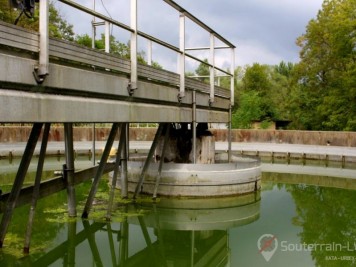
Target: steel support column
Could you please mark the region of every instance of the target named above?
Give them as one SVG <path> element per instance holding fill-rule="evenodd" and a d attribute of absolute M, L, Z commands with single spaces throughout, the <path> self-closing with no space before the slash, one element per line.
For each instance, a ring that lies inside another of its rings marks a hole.
<path fill-rule="evenodd" d="M 163 130 L 164 124 L 160 123 L 156 133 L 150 149 L 146 160 L 143 168 L 137 185 L 135 191 L 133 198 L 136 198 L 137 194 L 138 195 L 143 183 L 146 172 L 152 160 L 153 155 L 155 150 L 158 143 L 158 140 L 161 135 Z"/>
<path fill-rule="evenodd" d="M 92 133 L 93 131 L 92 136 L 93 140 L 92 141 L 92 156 L 93 166 L 97 165 L 96 164 L 96 153 L 95 155 L 96 147 L 96 127 L 94 122 L 93 124 Z"/>
<path fill-rule="evenodd" d="M 230 163 L 232 159 L 232 107 L 230 103 L 229 108 L 229 115 L 228 132 L 228 162 Z"/>
<path fill-rule="evenodd" d="M 158 170 L 158 174 L 156 178 L 154 190 L 153 195 L 153 199 L 156 199 L 157 195 L 158 188 L 161 177 L 162 169 L 164 161 L 165 153 L 169 139 L 171 123 L 166 123 L 165 128 L 165 135 L 164 142 L 160 158 L 159 166 Z"/>
<path fill-rule="evenodd" d="M 127 172 L 128 168 L 127 165 L 129 158 L 129 123 L 125 123 L 123 127 L 122 126 L 122 130 L 123 132 L 121 137 L 120 135 L 120 143 L 122 139 L 122 144 L 123 146 L 121 150 L 121 197 L 123 198 L 127 198 L 128 196 L 128 177 Z"/>
<path fill-rule="evenodd" d="M 76 205 L 76 200 L 74 182 L 74 173 L 75 169 L 74 162 L 73 136 L 73 127 L 72 123 L 64 123 L 65 146 L 66 164 L 63 170 L 63 174 L 67 184 L 68 211 L 68 215 L 71 217 L 75 217 L 77 216 Z"/>
<path fill-rule="evenodd" d="M 97 191 L 100 180 L 103 174 L 104 169 L 106 164 L 116 135 L 119 127 L 119 123 L 113 123 L 113 125 L 106 144 L 104 151 L 99 164 L 97 172 L 94 178 L 92 186 L 89 194 L 82 214 L 82 218 L 88 218 L 88 216 L 90 209 L 91 209 L 94 198 Z"/>
<path fill-rule="evenodd" d="M 195 165 L 196 161 L 196 141 L 197 135 L 196 128 L 197 124 L 196 113 L 196 92 L 194 89 L 192 92 L 192 128 L 192 137 L 193 141 L 192 145 L 193 153 L 193 162 Z"/>
<path fill-rule="evenodd" d="M 34 220 L 35 211 L 39 197 L 40 191 L 40 186 L 43 169 L 46 153 L 49 134 L 50 128 L 50 123 L 46 123 L 45 126 L 43 134 L 41 147 L 38 162 L 35 180 L 34 185 L 32 200 L 30 209 L 25 238 L 24 249 L 24 253 L 29 254 L 31 236 L 32 234 L 33 218 Z"/>
<path fill-rule="evenodd" d="M 19 167 L 12 189 L 6 204 L 6 208 L 4 213 L 2 219 L 0 226 L 0 248 L 2 247 L 6 235 L 7 229 L 11 220 L 16 203 L 18 197 L 22 186 L 36 146 L 38 139 L 40 135 L 43 124 L 41 123 L 34 123 L 33 127 L 22 158 Z"/>
<path fill-rule="evenodd" d="M 123 163 L 126 159 L 124 148 L 126 140 L 126 123 L 122 123 L 120 129 L 120 138 L 118 148 L 116 155 L 115 165 L 112 180 L 109 199 L 106 217 L 106 220 L 110 221 L 111 217 L 111 213 L 114 196 L 117 183 L 117 180 L 120 169 L 120 165 L 121 165 L 121 169 L 123 169 Z M 122 197 L 125 198 L 127 197 L 127 174 L 125 177 L 121 174 L 121 193 Z M 126 181 L 122 181 L 124 179 L 126 179 Z"/>

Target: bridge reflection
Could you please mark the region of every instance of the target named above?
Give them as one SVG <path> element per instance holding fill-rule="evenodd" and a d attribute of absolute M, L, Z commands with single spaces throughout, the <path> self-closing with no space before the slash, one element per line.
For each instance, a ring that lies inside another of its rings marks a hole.
<path fill-rule="evenodd" d="M 156 204 L 128 204 L 119 206 L 120 211 L 127 214 L 119 224 L 107 222 L 93 222 L 86 220 L 68 222 L 67 227 L 67 236 L 66 240 L 42 256 L 36 259 L 28 257 L 21 263 L 30 266 L 46 266 L 54 264 L 56 266 L 74 266 L 80 263 L 85 256 L 85 263 L 97 266 L 225 266 L 230 261 L 229 236 L 229 229 L 251 223 L 259 218 L 260 210 L 260 197 L 259 192 L 239 197 L 219 199 L 187 200 L 182 200 L 165 199 Z"/>

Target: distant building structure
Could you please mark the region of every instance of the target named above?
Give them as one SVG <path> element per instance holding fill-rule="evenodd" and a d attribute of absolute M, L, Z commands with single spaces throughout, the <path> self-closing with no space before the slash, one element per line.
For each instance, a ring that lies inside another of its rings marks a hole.
<path fill-rule="evenodd" d="M 291 122 L 292 121 L 284 120 L 274 120 L 276 121 L 272 121 L 268 122 L 268 126 L 266 128 L 266 122 L 257 121 L 253 121 L 251 125 L 252 125 L 251 129 L 256 129 L 275 130 L 285 130 Z"/>

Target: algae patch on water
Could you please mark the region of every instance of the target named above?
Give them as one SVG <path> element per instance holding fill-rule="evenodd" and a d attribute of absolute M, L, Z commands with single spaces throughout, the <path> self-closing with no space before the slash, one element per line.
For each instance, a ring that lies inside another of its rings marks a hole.
<path fill-rule="evenodd" d="M 17 259 L 23 258 L 26 256 L 23 252 L 23 248 L 24 242 L 25 240 L 23 236 L 20 236 L 11 232 L 8 232 L 6 236 L 4 242 L 5 246 L 3 247 L 1 252 L 5 255 L 9 255 Z M 35 239 L 34 242 L 32 242 L 30 250 L 31 250 L 31 254 L 43 253 L 51 243 L 52 242 L 41 240 L 42 241 L 37 243 Z"/>

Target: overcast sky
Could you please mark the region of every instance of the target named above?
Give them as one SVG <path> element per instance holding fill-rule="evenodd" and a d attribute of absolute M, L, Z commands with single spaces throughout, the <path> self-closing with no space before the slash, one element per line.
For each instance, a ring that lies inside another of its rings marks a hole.
<path fill-rule="evenodd" d="M 281 61 L 297 62 L 299 58 L 299 48 L 295 45 L 296 38 L 305 32 L 305 27 L 311 19 L 316 17 L 318 11 L 321 7 L 323 0 L 176 0 L 176 2 L 236 46 L 236 65 L 242 66 L 256 62 L 264 64 L 277 64 Z M 178 12 L 174 10 L 162 0 L 138 0 L 138 29 L 179 47 Z M 129 25 L 130 21 L 130 0 L 96 0 L 96 9 L 106 15 L 109 13 L 114 19 Z M 90 26 L 91 17 L 67 8 L 57 2 L 61 14 L 73 25 L 76 33 L 91 33 Z M 187 20 L 186 25 L 186 45 L 190 47 L 209 46 L 209 35 Z M 157 46 L 153 46 L 153 59 L 165 67 L 169 65 L 174 69 L 177 56 Z M 225 68 L 230 62 L 224 59 L 229 58 L 229 53 L 221 51 L 217 53 L 216 60 Z M 113 33 L 118 40 L 127 42 L 129 37 L 128 33 L 114 27 Z M 75 1 L 91 8 L 93 7 L 93 0 L 77 0 Z M 140 49 L 146 50 L 146 41 L 140 40 L 139 45 Z M 208 57 L 208 54 L 199 53 L 199 57 Z"/>

